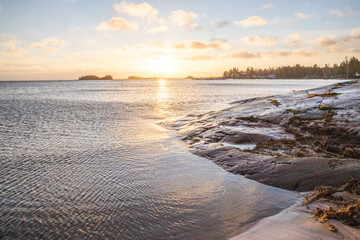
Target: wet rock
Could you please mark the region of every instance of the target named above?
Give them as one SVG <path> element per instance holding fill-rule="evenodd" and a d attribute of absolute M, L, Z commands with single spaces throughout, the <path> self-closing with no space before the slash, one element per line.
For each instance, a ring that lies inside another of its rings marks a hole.
<path fill-rule="evenodd" d="M 360 161 L 358 153 L 360 146 L 360 84 L 354 80 L 342 84 L 332 85 L 310 90 L 297 92 L 281 96 L 276 96 L 276 104 L 271 104 L 275 97 L 256 98 L 233 102 L 234 106 L 217 112 L 188 116 L 166 125 L 177 131 L 181 140 L 188 144 L 192 153 L 208 158 L 228 171 L 272 186 L 299 191 L 308 191 L 319 185 L 339 186 L 345 183 L 350 178 L 360 178 Z M 236 148 L 236 145 L 224 147 L 222 143 L 239 144 L 257 144 L 254 150 Z"/>

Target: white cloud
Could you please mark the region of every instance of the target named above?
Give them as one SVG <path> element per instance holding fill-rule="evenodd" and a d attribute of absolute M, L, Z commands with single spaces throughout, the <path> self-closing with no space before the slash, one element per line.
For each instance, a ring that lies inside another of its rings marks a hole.
<path fill-rule="evenodd" d="M 188 50 L 186 49 L 195 50 L 217 50 L 224 49 L 226 46 L 227 45 L 223 42 L 225 41 L 213 41 L 209 42 L 195 41 L 191 41 L 189 42 L 181 42 L 173 44 L 173 47 L 177 50 Z"/>
<path fill-rule="evenodd" d="M 360 28 L 358 28 L 353 30 L 352 30 L 350 34 L 351 37 L 358 39 L 360 39 Z"/>
<path fill-rule="evenodd" d="M 170 18 L 174 23 L 181 27 L 183 27 L 191 29 L 197 29 L 201 27 L 196 23 L 194 21 L 198 16 L 197 14 L 190 12 L 186 12 L 182 10 L 172 11 Z"/>
<path fill-rule="evenodd" d="M 297 17 L 298 18 L 303 19 L 307 19 L 311 17 L 310 15 L 306 15 L 303 13 L 297 12 L 296 11 L 293 15 Z"/>
<path fill-rule="evenodd" d="M 230 56 L 234 58 L 246 59 L 250 59 L 259 58 L 261 57 L 259 53 L 252 53 L 245 51 L 239 51 L 235 52 Z"/>
<path fill-rule="evenodd" d="M 215 27 L 220 28 L 222 28 L 228 26 L 230 23 L 227 21 L 219 21 L 215 23 Z"/>
<path fill-rule="evenodd" d="M 217 49 L 221 49 L 222 47 L 222 42 L 217 41 L 215 42 L 209 43 L 198 41 L 193 41 L 190 43 L 190 47 L 193 49 L 210 49 L 208 48 Z"/>
<path fill-rule="evenodd" d="M 298 33 L 293 33 L 295 34 L 292 34 L 286 37 L 284 41 L 287 46 L 295 48 L 299 48 L 300 46 L 300 38 Z"/>
<path fill-rule="evenodd" d="M 1 36 L 3 40 L 4 41 L 0 42 L 0 45 L 3 46 L 4 50 L 3 52 L 6 54 L 11 55 L 16 55 L 20 54 L 25 53 L 25 50 L 21 48 L 15 46 L 21 42 L 13 35 L 9 34 L 1 34 Z"/>
<path fill-rule="evenodd" d="M 162 26 L 153 27 L 148 30 L 148 33 L 152 34 L 161 33 L 167 32 L 168 28 L 167 26 L 161 25 Z"/>
<path fill-rule="evenodd" d="M 209 60 L 213 59 L 213 57 L 209 55 L 195 55 L 197 56 L 185 57 L 184 56 L 183 60 L 190 61 L 198 61 Z"/>
<path fill-rule="evenodd" d="M 344 17 L 344 13 L 340 10 L 336 9 L 337 10 L 330 10 L 329 12 L 330 14 L 335 16 L 339 18 L 343 18 Z"/>
<path fill-rule="evenodd" d="M 260 26 L 268 24 L 267 23 L 267 22 L 264 18 L 257 16 L 253 16 L 241 21 L 235 21 L 235 24 L 240 25 L 244 27 Z"/>
<path fill-rule="evenodd" d="M 318 51 L 314 50 L 311 50 L 302 49 L 294 51 L 294 53 L 292 53 L 296 56 L 303 57 L 310 57 L 318 55 Z"/>
<path fill-rule="evenodd" d="M 99 24 L 96 28 L 96 30 L 100 31 L 103 30 L 112 31 L 123 30 L 134 31 L 138 29 L 138 24 L 134 22 L 130 22 L 120 17 L 113 17 L 107 22 L 103 22 Z"/>
<path fill-rule="evenodd" d="M 269 9 L 274 8 L 274 5 L 271 3 L 267 3 L 269 4 L 265 4 L 259 7 L 259 9 Z"/>
<path fill-rule="evenodd" d="M 44 39 L 40 42 L 35 42 L 29 45 L 29 48 L 34 49 L 32 48 L 36 48 L 49 52 L 56 52 L 67 45 L 68 44 L 64 41 L 53 37 L 54 38 L 48 38 Z"/>
<path fill-rule="evenodd" d="M 265 45 L 272 46 L 277 44 L 277 40 L 273 38 L 271 38 L 267 36 L 249 36 L 242 38 L 241 41 L 246 43 L 248 44 Z"/>
<path fill-rule="evenodd" d="M 148 18 L 146 19 L 150 20 L 157 20 L 158 10 L 153 7 L 149 4 L 145 2 L 144 2 L 140 4 L 128 3 L 124 1 L 118 4 L 113 5 L 114 10 L 118 13 L 136 17 Z"/>
<path fill-rule="evenodd" d="M 348 14 L 348 15 L 352 16 L 356 16 L 359 15 L 359 11 L 354 11 L 352 8 L 348 8 L 348 12 L 347 10 Z"/>
<path fill-rule="evenodd" d="M 265 55 L 269 57 L 275 58 L 276 57 L 287 57 L 292 55 L 292 52 L 291 51 L 281 50 L 278 50 L 274 51 L 269 51 L 262 53 Z"/>
<path fill-rule="evenodd" d="M 326 36 L 319 37 L 317 40 L 317 45 L 321 47 L 327 47 L 337 44 L 337 42 L 336 38 L 332 35 L 324 35 Z"/>
<path fill-rule="evenodd" d="M 348 53 L 349 52 L 353 54 L 360 54 L 360 49 L 357 49 L 352 48 L 348 49 Z"/>

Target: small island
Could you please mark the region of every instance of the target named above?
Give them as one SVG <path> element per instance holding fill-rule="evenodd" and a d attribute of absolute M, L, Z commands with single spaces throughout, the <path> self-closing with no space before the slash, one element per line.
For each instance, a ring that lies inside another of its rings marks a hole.
<path fill-rule="evenodd" d="M 87 75 L 79 77 L 79 80 L 113 80 L 112 76 L 111 75 L 107 75 L 101 78 L 95 75 Z"/>

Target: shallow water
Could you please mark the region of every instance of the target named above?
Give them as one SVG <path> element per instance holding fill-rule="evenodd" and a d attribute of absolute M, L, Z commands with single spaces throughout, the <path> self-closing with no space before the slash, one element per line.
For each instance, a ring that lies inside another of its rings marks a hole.
<path fill-rule="evenodd" d="M 241 176 L 228 173 L 210 161 L 190 154 L 174 133 L 158 126 L 156 121 L 193 113 L 201 113 L 226 107 L 233 101 L 260 96 L 279 94 L 326 85 L 337 81 L 314 80 L 300 81 L 278 80 L 232 80 L 210 81 L 174 80 L 121 80 L 115 81 L 0 82 L 0 229 L 0 237 L 7 239 L 106 239 L 225 239 L 238 234 L 260 218 L 272 215 L 295 202 L 298 194 L 256 183 Z"/>

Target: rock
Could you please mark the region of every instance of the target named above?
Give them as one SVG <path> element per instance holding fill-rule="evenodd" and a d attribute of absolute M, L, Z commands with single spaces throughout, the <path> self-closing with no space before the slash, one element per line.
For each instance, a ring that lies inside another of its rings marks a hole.
<path fill-rule="evenodd" d="M 256 98 L 234 102 L 232 107 L 216 112 L 211 112 L 199 115 L 193 115 L 181 118 L 171 123 L 162 123 L 166 126 L 177 131 L 180 139 L 188 145 L 192 153 L 208 158 L 228 171 L 273 186 L 291 190 L 308 191 L 319 185 L 341 186 L 350 178 L 360 178 L 360 160 L 356 154 L 347 155 L 343 152 L 357 152 L 360 147 L 360 84 L 355 81 L 349 81 L 337 86 L 332 85 L 310 90 L 297 92 L 281 96 L 276 96 L 277 105 L 270 103 L 275 97 Z M 242 150 L 233 146 L 223 146 L 222 143 L 237 144 L 257 144 L 256 148 L 252 150 Z M 321 111 L 319 106 L 328 106 Z"/>

